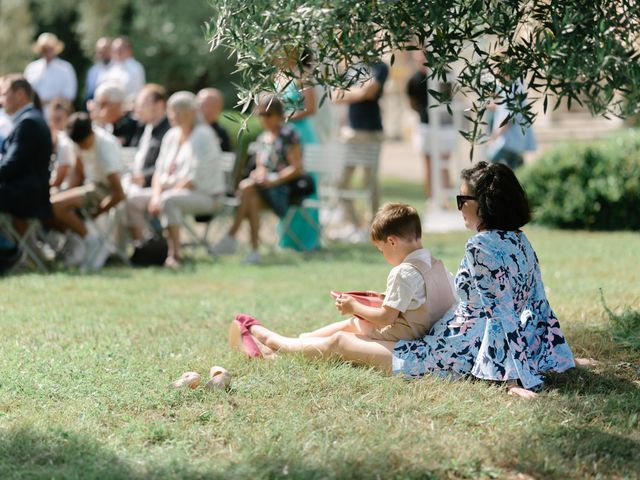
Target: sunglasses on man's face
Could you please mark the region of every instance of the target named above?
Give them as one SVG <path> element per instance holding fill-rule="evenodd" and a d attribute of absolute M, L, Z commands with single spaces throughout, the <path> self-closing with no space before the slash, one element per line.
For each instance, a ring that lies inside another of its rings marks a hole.
<path fill-rule="evenodd" d="M 476 200 L 476 197 L 467 195 L 457 195 L 456 198 L 457 206 L 458 210 L 461 210 L 466 202 L 467 201 L 472 200 Z"/>
<path fill-rule="evenodd" d="M 267 111 L 263 111 L 258 113 L 258 115 L 262 117 L 268 117 L 273 115 L 273 112 Z"/>

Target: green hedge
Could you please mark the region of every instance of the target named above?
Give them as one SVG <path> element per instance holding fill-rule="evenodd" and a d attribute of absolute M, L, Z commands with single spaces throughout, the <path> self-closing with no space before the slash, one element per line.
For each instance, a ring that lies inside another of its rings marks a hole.
<path fill-rule="evenodd" d="M 599 141 L 564 144 L 547 152 L 534 164 L 523 169 L 519 176 L 528 195 L 532 210 L 534 221 L 544 225 L 561 228 L 604 230 L 640 230 L 640 130 L 630 130 Z"/>

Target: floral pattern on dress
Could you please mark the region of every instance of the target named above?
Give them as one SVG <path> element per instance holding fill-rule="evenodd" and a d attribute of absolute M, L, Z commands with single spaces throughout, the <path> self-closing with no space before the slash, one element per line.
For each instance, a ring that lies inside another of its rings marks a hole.
<path fill-rule="evenodd" d="M 539 389 L 543 384 L 542 374 L 548 371 L 561 372 L 575 366 L 572 353 L 565 339 L 557 319 L 546 298 L 537 256 L 523 232 L 491 230 L 478 233 L 467 242 L 465 254 L 456 276 L 456 289 L 460 300 L 458 305 L 453 307 L 434 325 L 426 336 L 418 340 L 398 342 L 394 349 L 392 372 L 411 376 L 432 375 L 456 377 L 471 375 L 482 379 L 497 381 L 518 380 L 527 389 Z"/>

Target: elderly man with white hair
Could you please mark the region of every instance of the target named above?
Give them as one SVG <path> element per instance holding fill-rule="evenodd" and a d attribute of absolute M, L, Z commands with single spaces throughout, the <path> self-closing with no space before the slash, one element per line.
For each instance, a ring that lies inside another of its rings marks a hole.
<path fill-rule="evenodd" d="M 34 51 L 41 57 L 27 66 L 24 72 L 25 77 L 38 95 L 44 106 L 55 97 L 65 97 L 69 102 L 74 102 L 77 92 L 77 78 L 73 66 L 68 62 L 57 57 L 64 49 L 64 43 L 60 41 L 56 35 L 52 33 L 45 32 L 40 35 L 33 47 Z"/>
<path fill-rule="evenodd" d="M 134 142 L 139 127 L 137 123 L 125 108 L 125 94 L 122 88 L 114 83 L 103 83 L 96 88 L 94 100 L 88 102 L 88 108 L 92 119 L 97 125 L 102 127 L 118 139 L 121 145 L 125 147 L 134 146 Z"/>
<path fill-rule="evenodd" d="M 201 121 L 195 96 L 192 92 L 181 91 L 172 95 L 167 102 L 167 114 L 172 127 L 163 138 L 150 188 L 142 189 L 127 199 L 127 223 L 131 229 L 134 240 L 142 240 L 146 213 L 160 218 L 163 226 L 168 230 L 168 256 L 164 266 L 171 268 L 180 268 L 180 228 L 183 214 L 213 213 L 218 209 L 224 190 L 224 181 L 220 160 L 221 152 L 218 139 L 210 127 Z"/>

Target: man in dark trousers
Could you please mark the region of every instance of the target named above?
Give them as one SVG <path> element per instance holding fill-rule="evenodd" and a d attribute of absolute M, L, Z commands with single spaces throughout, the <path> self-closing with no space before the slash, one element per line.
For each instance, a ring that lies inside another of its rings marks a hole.
<path fill-rule="evenodd" d="M 52 213 L 49 192 L 50 163 L 52 151 L 52 143 L 50 131 L 40 111 L 33 106 L 33 89 L 27 80 L 20 75 L 11 75 L 6 77 L 0 86 L 1 101 L 6 111 L 11 117 L 14 127 L 0 148 L 0 212 L 10 214 L 17 232 L 22 235 L 26 229 L 28 218 L 48 219 Z"/>

